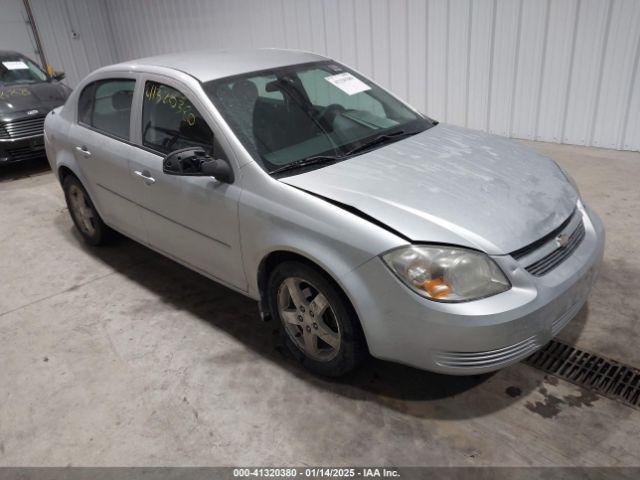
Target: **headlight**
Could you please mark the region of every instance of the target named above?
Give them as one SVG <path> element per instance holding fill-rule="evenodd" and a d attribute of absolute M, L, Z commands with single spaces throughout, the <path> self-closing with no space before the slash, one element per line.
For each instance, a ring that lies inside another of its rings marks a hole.
<path fill-rule="evenodd" d="M 463 248 L 444 246 L 423 246 L 415 245 L 397 249 L 382 255 L 383 260 L 398 277 L 413 290 L 424 297 L 441 302 L 457 302 L 468 301 L 494 295 L 508 290 L 511 286 L 508 280 L 494 261 L 487 254 Z"/>

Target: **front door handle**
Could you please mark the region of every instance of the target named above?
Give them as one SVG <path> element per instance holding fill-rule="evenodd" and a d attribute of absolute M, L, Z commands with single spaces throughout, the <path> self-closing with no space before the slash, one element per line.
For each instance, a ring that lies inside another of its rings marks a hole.
<path fill-rule="evenodd" d="M 134 173 L 137 177 L 142 178 L 145 183 L 145 184 L 150 185 L 154 184 L 156 181 L 153 177 L 150 176 L 150 172 L 146 170 L 142 171 L 134 171 Z"/>
<path fill-rule="evenodd" d="M 92 155 L 85 145 L 81 146 L 77 146 L 76 145 L 75 150 L 79 152 L 86 157 L 90 157 Z"/>

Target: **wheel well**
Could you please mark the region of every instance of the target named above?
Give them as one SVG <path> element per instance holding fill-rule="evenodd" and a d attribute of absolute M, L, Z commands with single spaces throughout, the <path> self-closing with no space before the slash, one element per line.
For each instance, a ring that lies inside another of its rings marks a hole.
<path fill-rule="evenodd" d="M 272 271 L 280 264 L 287 261 L 296 261 L 307 265 L 321 273 L 329 282 L 331 282 L 343 299 L 348 308 L 357 320 L 357 323 L 360 328 L 360 332 L 366 344 L 366 338 L 358 315 L 349 298 L 339 284 L 329 273 L 316 263 L 304 256 L 293 252 L 285 251 L 275 251 L 266 256 L 262 261 L 258 269 L 258 284 L 260 295 L 259 305 L 261 314 L 265 320 L 270 319 L 270 312 L 266 293 L 268 278 Z"/>
<path fill-rule="evenodd" d="M 58 175 L 61 185 L 64 181 L 69 175 L 76 176 L 71 169 L 65 166 L 61 166 L 58 171 Z"/>
<path fill-rule="evenodd" d="M 264 305 L 266 308 L 266 297 L 265 293 L 269 276 L 276 266 L 287 261 L 297 261 L 308 265 L 320 271 L 328 277 L 331 278 L 323 269 L 302 255 L 287 251 L 276 251 L 270 253 L 262 260 L 258 269 L 258 284 L 261 300 L 264 301 Z"/>

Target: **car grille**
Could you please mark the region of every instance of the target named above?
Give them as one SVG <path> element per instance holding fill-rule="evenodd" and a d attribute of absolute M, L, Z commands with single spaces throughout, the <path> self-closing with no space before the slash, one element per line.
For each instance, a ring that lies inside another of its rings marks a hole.
<path fill-rule="evenodd" d="M 44 145 L 41 146 L 33 147 L 28 146 L 15 148 L 6 150 L 3 154 L 0 150 L 0 157 L 8 156 L 8 160 L 4 162 L 11 162 L 27 160 L 37 158 L 42 158 L 45 154 Z"/>
<path fill-rule="evenodd" d="M 558 266 L 572 254 L 578 247 L 584 238 L 585 234 L 585 227 L 579 210 L 575 209 L 569 217 L 559 226 L 548 234 L 529 245 L 511 253 L 511 256 L 525 265 L 525 269 L 531 274 L 539 277 L 545 275 Z M 567 242 L 564 246 L 557 246 L 554 248 L 556 240 L 560 234 L 567 234 L 569 229 L 572 229 Z M 536 253 L 543 248 L 545 252 Z M 552 250 L 548 251 L 551 246 Z"/>
<path fill-rule="evenodd" d="M 558 266 L 570 256 L 580 244 L 584 238 L 585 234 L 584 222 L 581 219 L 578 225 L 571 234 L 567 244 L 563 247 L 558 248 L 546 256 L 527 266 L 526 270 L 534 276 L 543 276 Z"/>
<path fill-rule="evenodd" d="M 575 208 L 574 211 L 568 216 L 564 222 L 555 229 L 543 237 L 532 243 L 518 250 L 511 253 L 511 255 L 514 259 L 518 260 L 529 255 L 537 250 L 548 242 L 554 238 L 564 230 L 566 229 L 576 215 L 577 210 Z"/>
<path fill-rule="evenodd" d="M 471 368 L 479 368 L 496 367 L 524 358 L 542 347 L 542 344 L 535 335 L 513 345 L 499 349 L 477 352 L 434 351 L 433 356 L 435 363 L 441 366 L 460 369 Z"/>
<path fill-rule="evenodd" d="M 40 116 L 36 117 L 33 117 L 11 121 L 0 125 L 0 139 L 17 139 L 25 137 L 29 137 L 43 134 L 45 116 Z"/>

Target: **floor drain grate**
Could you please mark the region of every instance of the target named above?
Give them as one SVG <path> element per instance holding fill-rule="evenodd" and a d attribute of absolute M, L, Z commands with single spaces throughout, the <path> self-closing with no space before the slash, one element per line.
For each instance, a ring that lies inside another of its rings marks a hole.
<path fill-rule="evenodd" d="M 611 398 L 619 400 L 628 405 L 635 407 L 640 407 L 640 370 L 613 361 L 556 340 L 552 340 L 543 348 L 528 358 L 526 362 L 534 367 Z"/>

